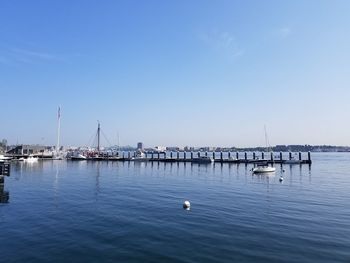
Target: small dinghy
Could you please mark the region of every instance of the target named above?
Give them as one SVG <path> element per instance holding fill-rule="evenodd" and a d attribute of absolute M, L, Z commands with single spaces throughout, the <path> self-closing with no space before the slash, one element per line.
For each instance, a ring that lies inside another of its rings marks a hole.
<path fill-rule="evenodd" d="M 267 163 L 265 164 L 260 164 L 256 167 L 253 169 L 253 173 L 272 173 L 276 171 L 276 168 L 271 166 L 270 167 Z"/>

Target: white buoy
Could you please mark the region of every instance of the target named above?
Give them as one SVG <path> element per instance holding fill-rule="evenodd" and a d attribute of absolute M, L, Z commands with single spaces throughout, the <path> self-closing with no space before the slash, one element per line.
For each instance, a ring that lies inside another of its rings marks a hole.
<path fill-rule="evenodd" d="M 190 208 L 190 202 L 186 200 L 183 204 L 183 208 L 187 210 L 191 209 Z"/>

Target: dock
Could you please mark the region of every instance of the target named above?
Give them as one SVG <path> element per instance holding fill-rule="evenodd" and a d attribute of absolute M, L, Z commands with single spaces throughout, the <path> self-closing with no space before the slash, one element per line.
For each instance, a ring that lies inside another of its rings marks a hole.
<path fill-rule="evenodd" d="M 4 190 L 5 178 L 5 176 L 10 176 L 10 163 L 8 162 L 0 161 L 0 203 L 8 203 L 9 201 L 9 192 Z"/>
<path fill-rule="evenodd" d="M 254 152 L 234 152 L 236 153 L 228 152 L 190 152 L 179 151 L 175 152 L 145 152 L 145 161 L 154 162 L 167 162 L 171 163 L 178 162 L 193 162 L 194 159 L 203 156 L 212 158 L 215 163 L 247 164 L 255 164 L 264 163 L 287 164 L 292 165 L 299 164 L 312 164 L 311 156 L 311 152 L 303 153 L 294 153 L 290 152 L 286 154 L 281 152 L 277 154 L 272 152 L 270 153 L 262 152 L 258 153 Z M 126 162 L 133 161 L 133 157 L 136 157 L 136 152 L 132 152 L 121 152 L 112 155 L 108 154 L 101 154 L 97 157 L 90 157 L 85 160 L 87 161 L 115 161 Z"/>

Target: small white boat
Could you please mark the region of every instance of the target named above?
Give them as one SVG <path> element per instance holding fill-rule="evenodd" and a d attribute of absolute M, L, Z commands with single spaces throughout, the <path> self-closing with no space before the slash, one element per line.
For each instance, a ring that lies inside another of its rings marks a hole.
<path fill-rule="evenodd" d="M 252 172 L 255 173 L 274 173 L 276 170 L 276 168 L 272 166 L 269 166 L 267 162 L 262 162 L 264 163 L 259 163 L 258 162 L 257 167 L 253 168 Z M 272 151 L 271 147 L 269 146 L 269 142 L 266 129 L 266 126 L 264 126 L 265 136 L 266 150 L 267 152 L 271 152 L 271 156 L 273 154 Z M 268 150 L 271 149 L 271 151 Z"/>
<path fill-rule="evenodd" d="M 214 162 L 214 159 L 210 157 L 204 156 L 200 157 L 194 158 L 192 160 L 193 163 L 208 164 Z"/>
<path fill-rule="evenodd" d="M 136 154 L 136 156 L 130 159 L 133 161 L 140 162 L 146 162 L 150 160 L 150 158 L 147 158 L 145 153 L 141 151 L 137 151 Z"/>
<path fill-rule="evenodd" d="M 13 158 L 2 155 L 0 155 L 0 160 L 7 161 L 5 160 L 10 160 Z"/>
<path fill-rule="evenodd" d="M 79 153 L 77 153 L 73 155 L 70 157 L 71 160 L 74 161 L 87 160 L 87 157 Z"/>
<path fill-rule="evenodd" d="M 33 155 L 29 155 L 29 157 L 28 158 L 23 160 L 24 162 L 29 163 L 33 163 L 38 161 L 38 157 L 34 157 Z"/>
<path fill-rule="evenodd" d="M 271 166 L 266 165 L 268 164 L 264 164 L 262 165 L 258 165 L 257 167 L 253 168 L 253 173 L 272 173 L 276 171 L 276 168 Z"/>

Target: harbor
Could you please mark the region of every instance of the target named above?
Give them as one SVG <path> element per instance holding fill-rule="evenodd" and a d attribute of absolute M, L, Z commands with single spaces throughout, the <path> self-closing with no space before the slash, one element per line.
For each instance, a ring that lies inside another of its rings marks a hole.
<path fill-rule="evenodd" d="M 304 153 L 300 152 L 296 153 L 288 152 L 287 154 L 282 152 L 277 153 L 272 151 L 268 143 L 267 133 L 265 127 L 265 134 L 266 146 L 265 151 L 257 152 L 238 151 L 234 152 L 230 151 L 206 151 L 200 150 L 196 151 L 192 150 L 191 151 L 181 150 L 177 147 L 178 150 L 174 151 L 166 147 L 154 147 L 154 149 L 144 149 L 142 142 L 137 143 L 136 149 L 132 151 L 122 151 L 118 148 L 114 149 L 110 147 L 102 147 L 101 142 L 101 135 L 102 131 L 100 122 L 98 121 L 97 129 L 95 133 L 95 139 L 96 143 L 95 147 L 89 147 L 86 149 L 69 149 L 65 151 L 61 151 L 60 140 L 60 106 L 58 112 L 58 120 L 57 143 L 55 147 L 48 147 L 36 145 L 32 146 L 24 145 L 16 146 L 8 150 L 5 155 L 0 155 L 0 160 L 24 161 L 51 160 L 60 160 L 65 159 L 73 161 L 109 161 L 128 162 L 132 161 L 141 162 L 170 162 L 199 163 L 206 164 L 211 163 L 252 164 L 259 164 L 263 163 L 270 164 L 286 164 L 293 165 L 312 164 L 311 155 L 310 151 Z M 163 150 L 153 150 L 157 148 Z"/>

